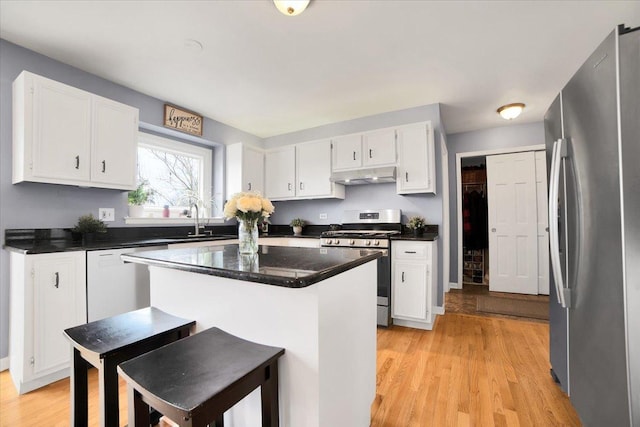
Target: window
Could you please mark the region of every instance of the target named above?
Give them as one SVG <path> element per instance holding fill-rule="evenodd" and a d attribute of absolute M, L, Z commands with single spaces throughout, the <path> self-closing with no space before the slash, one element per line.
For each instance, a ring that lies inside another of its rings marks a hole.
<path fill-rule="evenodd" d="M 202 147 L 145 133 L 139 133 L 138 148 L 138 184 L 144 183 L 146 188 L 150 193 L 150 197 L 144 205 L 144 216 L 155 218 L 166 216 L 163 212 L 168 206 L 170 218 L 175 218 L 191 216 L 191 206 L 197 202 L 200 217 L 209 217 L 212 213 L 211 189 L 212 185 L 212 149 Z"/>

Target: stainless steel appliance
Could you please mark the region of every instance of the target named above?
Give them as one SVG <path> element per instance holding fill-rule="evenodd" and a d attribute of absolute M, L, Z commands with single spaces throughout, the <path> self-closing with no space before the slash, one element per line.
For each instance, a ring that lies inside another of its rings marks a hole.
<path fill-rule="evenodd" d="M 550 307 L 550 358 L 553 374 L 567 394 L 585 426 L 640 426 L 640 127 L 640 31 L 619 27 L 610 34 L 566 85 L 545 115 L 547 156 L 550 161 L 549 197 L 551 278 Z"/>
<path fill-rule="evenodd" d="M 390 310 L 391 288 L 391 252 L 390 236 L 401 233 L 401 209 L 386 209 L 382 210 L 349 210 L 344 212 L 342 228 L 321 233 L 321 246 L 328 247 L 346 247 L 379 249 L 383 250 L 383 257 L 378 259 L 377 324 L 381 326 L 389 326 L 391 322 Z"/>

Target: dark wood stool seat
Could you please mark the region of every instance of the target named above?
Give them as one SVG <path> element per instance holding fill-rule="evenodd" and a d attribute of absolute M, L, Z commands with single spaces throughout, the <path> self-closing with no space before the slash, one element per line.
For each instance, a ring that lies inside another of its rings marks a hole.
<path fill-rule="evenodd" d="M 277 427 L 279 423 L 278 394 L 278 358 L 284 354 L 284 349 L 253 343 L 231 335 L 218 328 L 212 328 L 120 364 L 117 370 L 128 384 L 129 427 L 149 427 L 149 406 L 153 407 L 181 426 L 203 427 L 215 423 L 215 427 L 223 427 L 223 413 L 257 388 L 261 386 L 262 418 L 262 427 Z"/>
<path fill-rule="evenodd" d="M 156 308 L 149 307 L 70 328 L 64 331 L 65 336 L 71 341 L 73 348 L 71 379 L 71 424 L 76 427 L 86 427 L 88 423 L 88 388 L 87 371 L 90 366 L 97 367 L 99 375 L 100 416 L 100 427 L 119 427 L 118 378 L 116 367 L 120 363 L 188 336 L 190 328 L 195 322 L 170 315 Z"/>

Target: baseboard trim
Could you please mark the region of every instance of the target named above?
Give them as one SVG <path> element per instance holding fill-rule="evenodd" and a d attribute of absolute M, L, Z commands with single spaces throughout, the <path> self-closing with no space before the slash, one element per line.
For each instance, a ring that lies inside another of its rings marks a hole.
<path fill-rule="evenodd" d="M 7 355 L 7 357 L 0 359 L 0 372 L 4 371 L 9 369 L 9 358 Z"/>
<path fill-rule="evenodd" d="M 445 314 L 445 310 L 444 306 L 434 306 L 433 309 L 433 313 L 437 315 L 443 315 Z"/>
<path fill-rule="evenodd" d="M 449 285 L 449 289 L 462 289 L 462 285 L 458 283 L 454 282 L 450 282 Z"/>

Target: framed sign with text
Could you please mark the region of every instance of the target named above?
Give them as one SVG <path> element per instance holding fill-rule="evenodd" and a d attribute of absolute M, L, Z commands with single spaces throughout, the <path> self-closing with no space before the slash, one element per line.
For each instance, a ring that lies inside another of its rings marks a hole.
<path fill-rule="evenodd" d="M 199 136 L 202 136 L 203 128 L 203 116 L 194 113 L 169 104 L 165 104 L 164 109 L 164 126 L 170 128 L 178 130 L 187 133 Z"/>

